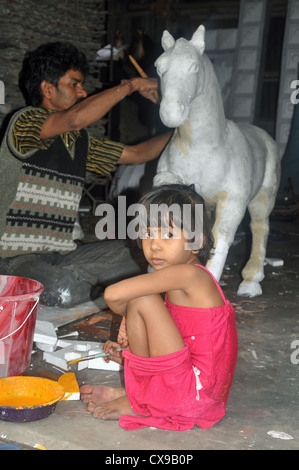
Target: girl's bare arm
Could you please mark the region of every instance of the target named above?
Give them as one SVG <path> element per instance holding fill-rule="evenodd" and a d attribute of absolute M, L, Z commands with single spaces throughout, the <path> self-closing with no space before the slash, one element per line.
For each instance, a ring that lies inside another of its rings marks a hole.
<path fill-rule="evenodd" d="M 173 290 L 180 290 L 188 292 L 200 274 L 198 269 L 192 265 L 186 265 L 176 265 L 167 267 L 157 271 L 121 281 L 106 288 L 104 295 L 105 300 L 109 307 L 116 313 L 122 315 L 126 315 L 127 303 L 135 298 L 154 294 L 167 292 Z"/>

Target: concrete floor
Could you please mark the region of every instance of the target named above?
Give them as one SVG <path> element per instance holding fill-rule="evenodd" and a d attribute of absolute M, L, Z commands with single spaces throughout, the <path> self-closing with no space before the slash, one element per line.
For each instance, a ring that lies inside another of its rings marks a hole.
<path fill-rule="evenodd" d="M 62 402 L 58 404 L 54 413 L 47 418 L 39 421 L 19 424 L 0 421 L 0 441 L 10 440 L 34 448 L 42 446 L 48 450 L 78 449 L 87 450 L 94 449 L 116 451 L 124 450 L 128 451 L 177 451 L 191 454 L 197 450 L 267 450 L 294 450 L 299 448 L 298 412 L 299 380 L 299 299 L 298 278 L 299 252 L 298 248 L 299 226 L 299 219 L 292 221 L 272 221 L 267 256 L 285 260 L 282 267 L 265 266 L 266 277 L 262 284 L 263 295 L 249 300 L 235 295 L 240 278 L 240 268 L 244 262 L 247 243 L 242 234 L 237 237 L 238 243 L 231 249 L 222 278 L 224 291 L 236 308 L 239 343 L 239 353 L 236 371 L 227 409 L 226 415 L 223 420 L 208 430 L 203 430 L 196 427 L 190 431 L 176 432 L 149 428 L 136 431 L 125 431 L 119 427 L 117 422 L 108 422 L 97 420 L 86 412 L 85 405 L 80 402 Z M 121 374 L 115 372 L 84 370 L 77 373 L 77 378 L 80 385 L 84 383 L 103 383 L 118 386 L 121 382 Z M 44 375 L 53 378 L 60 375 L 33 355 L 33 365 L 29 373 L 33 376 L 37 368 L 43 368 Z"/>

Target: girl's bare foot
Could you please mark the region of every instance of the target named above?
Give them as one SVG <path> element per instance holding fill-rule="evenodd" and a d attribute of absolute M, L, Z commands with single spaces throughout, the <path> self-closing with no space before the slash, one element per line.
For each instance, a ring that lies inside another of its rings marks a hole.
<path fill-rule="evenodd" d="M 89 412 L 92 412 L 94 417 L 104 420 L 118 420 L 122 415 L 127 414 L 134 415 L 129 401 L 126 395 L 125 395 L 108 402 L 101 405 L 95 405 L 90 403 L 87 408 Z"/>
<path fill-rule="evenodd" d="M 99 405 L 104 403 L 109 402 L 125 395 L 126 395 L 125 388 L 114 388 L 102 385 L 85 385 L 80 388 L 81 400 L 86 404 L 90 404 Z"/>

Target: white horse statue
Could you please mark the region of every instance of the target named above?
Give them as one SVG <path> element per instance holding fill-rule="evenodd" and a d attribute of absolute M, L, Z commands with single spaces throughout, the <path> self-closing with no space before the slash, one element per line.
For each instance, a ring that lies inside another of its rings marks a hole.
<path fill-rule="evenodd" d="M 274 205 L 280 178 L 280 158 L 276 143 L 265 131 L 255 126 L 247 124 L 239 125 L 225 118 L 220 88 L 210 60 L 204 52 L 205 46 L 205 28 L 201 24 L 190 41 L 183 38 L 176 40 L 166 31 L 162 35 L 162 46 L 165 52 L 154 62 L 161 82 L 161 93 L 160 116 L 163 123 L 170 128 L 176 128 L 172 138 L 160 158 L 154 180 L 155 186 L 167 183 L 194 184 L 197 191 L 204 199 L 208 207 L 215 207 L 215 222 L 213 228 L 215 243 L 214 255 L 207 265 L 218 281 L 221 276 L 230 246 L 234 239 L 236 231 L 244 216 L 247 206 L 251 217 L 252 247 L 249 260 L 242 272 L 242 280 L 237 294 L 252 297 L 262 294 L 260 283 L 264 277 L 264 262 L 269 229 L 269 217 Z"/>

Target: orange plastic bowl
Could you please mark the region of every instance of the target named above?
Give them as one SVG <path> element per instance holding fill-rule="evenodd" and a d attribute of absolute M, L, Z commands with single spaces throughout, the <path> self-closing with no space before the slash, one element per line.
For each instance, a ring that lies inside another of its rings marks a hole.
<path fill-rule="evenodd" d="M 0 419 L 5 421 L 20 422 L 32 421 L 45 418 L 51 414 L 54 410 L 58 401 L 62 399 L 65 393 L 64 387 L 57 382 L 45 378 L 26 376 L 17 376 L 15 377 L 9 377 L 0 379 Z"/>

